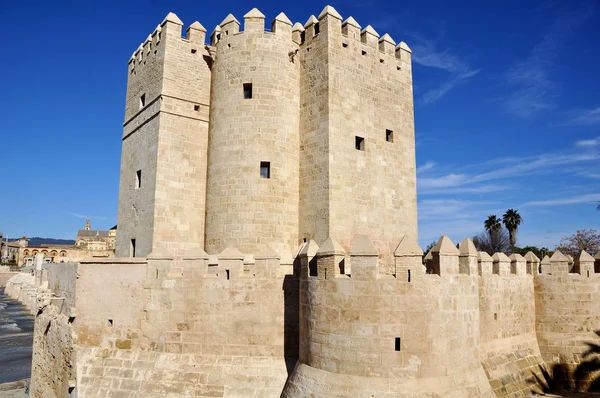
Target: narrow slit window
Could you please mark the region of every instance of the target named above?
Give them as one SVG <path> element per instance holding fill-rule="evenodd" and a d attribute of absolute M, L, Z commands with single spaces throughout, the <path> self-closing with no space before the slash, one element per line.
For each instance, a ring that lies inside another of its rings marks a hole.
<path fill-rule="evenodd" d="M 315 36 L 319 34 L 320 32 L 320 30 L 319 23 L 315 23 L 314 26 L 314 34 Z"/>
<path fill-rule="evenodd" d="M 136 170 L 136 175 L 135 188 L 137 189 L 141 188 L 142 176 L 142 172 L 143 171 L 139 170 L 137 172 Z"/>
<path fill-rule="evenodd" d="M 355 149 L 357 150 L 364 151 L 365 149 L 364 137 L 355 136 Z"/>
<path fill-rule="evenodd" d="M 130 244 L 130 257 L 135 257 L 136 245 L 136 239 L 131 239 Z"/>
<path fill-rule="evenodd" d="M 395 340 L 395 351 L 401 351 L 401 339 L 400 337 L 396 337 Z"/>
<path fill-rule="evenodd" d="M 113 319 L 108 319 L 108 325 L 109 327 L 113 327 Z"/>
<path fill-rule="evenodd" d="M 253 95 L 252 88 L 252 83 L 244 83 L 243 86 L 243 91 L 244 99 L 251 99 Z"/>
<path fill-rule="evenodd" d="M 260 176 L 261 178 L 270 179 L 270 162 L 260 162 Z"/>
<path fill-rule="evenodd" d="M 146 103 L 145 96 L 145 94 L 142 94 L 140 97 L 140 109 L 144 107 Z"/>
<path fill-rule="evenodd" d="M 388 129 L 386 129 L 386 141 L 389 142 L 393 143 L 393 131 Z"/>

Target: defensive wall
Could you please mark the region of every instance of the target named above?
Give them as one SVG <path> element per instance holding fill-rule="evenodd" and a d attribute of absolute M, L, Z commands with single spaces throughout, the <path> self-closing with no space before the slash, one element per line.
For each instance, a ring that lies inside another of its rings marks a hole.
<path fill-rule="evenodd" d="M 48 268 L 46 278 L 36 278 L 43 288 L 38 290 L 32 378 L 32 396 L 107 396 L 113 394 L 150 397 L 195 395 L 234 397 L 366 396 L 397 397 L 527 397 L 544 370 L 563 369 L 581 363 L 588 342 L 599 342 L 593 332 L 597 321 L 594 295 L 599 286 L 593 263 L 584 255 L 576 274 L 557 274 L 563 265 L 558 254 L 550 260 L 552 276 L 539 274 L 540 262 L 534 255 L 508 257 L 478 253 L 467 238 L 457 247 L 446 237 L 442 237 L 423 265 L 421 249 L 406 235 L 397 247 L 393 265 L 381 266 L 378 251 L 367 236 L 357 236 L 348 254 L 333 237 L 319 247 L 312 240 L 302 245 L 295 256 L 281 256 L 269 247 L 251 257 L 231 247 L 212 257 L 200 249 L 192 249 L 177 268 L 171 254 L 157 251 L 146 258 L 89 259 L 76 264 L 55 264 Z M 580 368 L 581 380 L 591 379 Z M 575 380 L 567 373 L 566 381 Z"/>
<path fill-rule="evenodd" d="M 19 273 L 17 272 L 13 272 L 11 271 L 9 266 L 0 266 L 0 287 L 5 287 L 8 280 L 17 274 Z"/>

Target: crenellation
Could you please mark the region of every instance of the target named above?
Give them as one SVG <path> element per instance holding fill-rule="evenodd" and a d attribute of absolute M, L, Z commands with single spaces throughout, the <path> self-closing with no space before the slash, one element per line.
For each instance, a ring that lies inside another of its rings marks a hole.
<path fill-rule="evenodd" d="M 531 273 L 526 272 L 527 261 L 524 257 L 519 254 L 514 253 L 509 257 L 510 261 L 510 274 L 518 276 L 524 276 Z"/>
<path fill-rule="evenodd" d="M 423 255 L 423 251 L 418 245 L 415 239 L 407 234 L 403 236 L 394 253 L 394 261 L 395 271 L 394 275 L 397 280 L 401 282 L 412 282 L 425 274 L 425 267 L 422 261 Z"/>
<path fill-rule="evenodd" d="M 265 32 L 265 27 L 264 23 L 265 19 L 265 15 L 256 8 L 254 8 L 244 15 L 244 32 Z"/>
<path fill-rule="evenodd" d="M 319 27 L 319 22 L 317 18 L 313 15 L 311 15 L 308 19 L 303 26 L 304 27 L 302 43 L 306 43 L 313 39 L 318 33 Z"/>
<path fill-rule="evenodd" d="M 228 14 L 228 15 L 219 25 L 221 29 L 221 39 L 225 38 L 225 37 L 234 35 L 240 32 L 240 22 L 232 14 Z"/>
<path fill-rule="evenodd" d="M 202 49 L 205 43 L 206 30 L 197 20 L 190 25 L 186 31 L 186 39 L 193 45 L 198 46 L 198 49 Z"/>
<path fill-rule="evenodd" d="M 510 258 L 503 253 L 497 253 L 492 256 L 493 262 L 493 273 L 502 277 L 510 276 Z"/>
<path fill-rule="evenodd" d="M 367 235 L 359 235 L 353 245 L 349 252 L 352 271 L 351 278 L 357 280 L 373 280 L 379 277 L 378 257 L 379 253 L 373 243 Z"/>
<path fill-rule="evenodd" d="M 487 277 L 494 274 L 493 269 L 493 259 L 487 252 L 481 251 L 478 254 L 478 272 L 481 277 Z"/>
<path fill-rule="evenodd" d="M 470 239 L 466 238 L 459 244 L 459 273 L 469 275 L 477 275 L 478 261 L 479 255 L 473 243 Z"/>
<path fill-rule="evenodd" d="M 569 263 L 569 259 L 558 250 L 556 250 L 550 258 L 551 272 L 552 276 L 568 276 L 570 269 Z"/>
<path fill-rule="evenodd" d="M 317 260 L 317 275 L 318 279 L 332 279 L 346 274 L 345 267 L 345 262 L 346 252 L 336 239 L 330 236 L 319 248 L 315 256 Z"/>
<path fill-rule="evenodd" d="M 378 41 L 379 45 L 379 51 L 388 55 L 395 56 L 395 48 L 396 44 L 389 34 L 385 33 Z"/>
<path fill-rule="evenodd" d="M 213 31 L 210 36 L 210 40 L 211 46 L 216 46 L 219 41 L 221 37 L 221 28 L 218 24 L 213 30 Z"/>
<path fill-rule="evenodd" d="M 297 22 L 293 25 L 292 30 L 292 38 L 293 42 L 299 45 L 304 41 L 304 32 L 305 30 L 302 24 L 298 22 Z"/>
<path fill-rule="evenodd" d="M 595 273 L 594 269 L 594 265 L 595 259 L 589 254 L 584 250 L 583 250 L 580 255 L 575 261 L 573 271 L 587 278 L 591 277 Z"/>
<path fill-rule="evenodd" d="M 272 22 L 271 27 L 272 32 L 276 34 L 276 35 L 280 35 L 286 37 L 292 38 L 294 42 L 297 42 L 295 37 L 292 37 L 292 23 L 286 15 L 281 11 Z"/>
<path fill-rule="evenodd" d="M 432 255 L 431 268 L 431 272 L 427 272 L 438 275 L 455 275 L 459 274 L 459 256 L 460 252 L 453 243 L 448 236 L 443 235 L 430 251 Z"/>
<path fill-rule="evenodd" d="M 367 46 L 370 47 L 377 48 L 378 46 L 378 40 L 380 36 L 379 35 L 371 25 L 367 25 L 361 32 L 361 42 Z"/>
<path fill-rule="evenodd" d="M 531 251 L 529 251 L 524 257 L 526 261 L 527 266 L 526 273 L 532 275 L 538 275 L 541 273 L 540 264 L 540 259 Z"/>
<path fill-rule="evenodd" d="M 342 22 L 342 34 L 349 38 L 353 40 L 360 41 L 361 39 L 361 27 L 354 18 L 351 16 Z"/>

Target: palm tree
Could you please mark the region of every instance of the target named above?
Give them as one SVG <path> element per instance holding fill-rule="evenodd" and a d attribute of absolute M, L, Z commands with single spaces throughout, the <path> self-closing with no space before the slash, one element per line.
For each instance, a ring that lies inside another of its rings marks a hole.
<path fill-rule="evenodd" d="M 522 221 L 522 217 L 517 213 L 519 212 L 513 209 L 508 209 L 502 218 L 502 221 L 509 233 L 509 237 L 511 246 L 514 247 L 516 243 L 516 238 L 517 230 Z"/>
<path fill-rule="evenodd" d="M 501 228 L 501 223 L 500 219 L 498 219 L 496 215 L 490 215 L 486 220 L 484 223 L 484 226 L 486 230 L 490 236 L 495 232 L 499 231 Z"/>

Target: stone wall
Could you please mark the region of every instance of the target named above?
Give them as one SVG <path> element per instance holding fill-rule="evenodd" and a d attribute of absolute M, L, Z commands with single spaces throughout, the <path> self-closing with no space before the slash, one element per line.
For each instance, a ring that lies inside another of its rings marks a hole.
<path fill-rule="evenodd" d="M 283 393 L 284 397 L 316 396 L 321 397 L 367 396 L 388 397 L 493 397 L 492 392 L 479 359 L 479 318 L 476 251 L 466 249 L 461 253 L 460 262 L 466 264 L 459 272 L 459 252 L 446 236 L 432 250 L 439 264 L 439 273 L 425 274 L 418 247 L 407 235 L 395 252 L 394 275 L 379 274 L 378 251 L 365 235 L 355 241 L 347 259 L 340 244 L 331 238 L 311 257 L 310 252 L 316 248 L 313 241 L 309 243 L 313 248 L 301 252 L 302 265 L 300 321 L 301 348 L 299 362 Z M 311 264 L 316 258 L 316 272 L 311 272 Z M 351 273 L 346 273 L 347 265 L 351 265 Z"/>
<path fill-rule="evenodd" d="M 597 372 L 590 372 L 597 368 L 593 362 L 599 352 L 594 348 L 600 346 L 600 274 L 593 272 L 594 259 L 584 252 L 575 269 L 582 273 L 569 273 L 569 260 L 559 252 L 555 252 L 550 261 L 550 273 L 538 276 L 535 281 L 536 329 L 541 353 L 549 368 L 550 373 L 556 382 L 563 387 L 586 391 L 590 383 L 598 378 Z"/>
<path fill-rule="evenodd" d="M 481 327 L 480 356 L 482 364 L 490 383 L 497 397 L 531 397 L 532 379 L 534 375 L 541 376 L 543 362 L 535 335 L 535 312 L 533 274 L 537 274 L 538 261 L 530 264 L 521 255 L 513 255 L 510 259 L 500 252 L 491 257 L 483 251 L 479 256 L 479 303 Z"/>
<path fill-rule="evenodd" d="M 5 271 L 0 270 L 0 287 L 4 287 L 6 286 L 9 279 L 18 274 L 19 274 L 19 272 L 15 272 Z"/>

